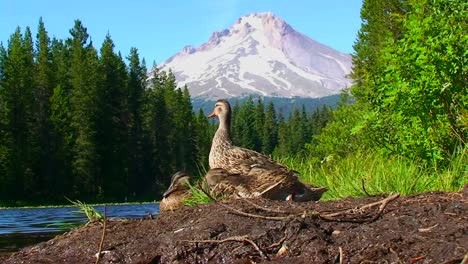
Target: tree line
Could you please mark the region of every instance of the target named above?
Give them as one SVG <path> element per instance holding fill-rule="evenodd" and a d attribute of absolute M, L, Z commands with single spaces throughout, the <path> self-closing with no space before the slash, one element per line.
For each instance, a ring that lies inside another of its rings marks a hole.
<path fill-rule="evenodd" d="M 344 157 L 357 152 L 368 151 L 379 152 L 384 155 L 405 157 L 425 167 L 437 170 L 447 168 L 453 160 L 464 156 L 466 161 L 466 145 L 468 138 L 468 62 L 467 49 L 468 43 L 467 24 L 468 5 L 466 1 L 456 0 L 364 0 L 361 12 L 362 24 L 354 47 L 352 76 L 354 84 L 334 114 L 334 119 L 316 139 L 318 143 L 314 148 L 316 155 L 333 155 Z"/>
<path fill-rule="evenodd" d="M 157 200 L 169 184 L 171 174 L 179 170 L 185 170 L 197 176 L 206 170 L 211 140 L 217 125 L 214 120 L 208 120 L 203 110 L 194 113 L 187 87 L 177 87 L 174 75 L 170 72 L 160 72 L 155 67 L 149 79 L 144 59 L 140 60 L 137 48 L 132 48 L 128 57 L 124 59 L 120 53 L 115 51 L 112 39 L 108 34 L 98 51 L 80 20 L 76 20 L 68 38 L 64 40 L 49 37 L 41 17 L 35 40 L 29 27 L 23 31 L 19 28 L 12 34 L 6 46 L 0 45 L 0 201 L 8 202 L 23 201 L 27 203 L 64 203 L 64 197 L 89 201 Z M 261 99 L 250 98 L 244 102 L 234 104 L 233 136 L 236 143 L 268 154 L 286 155 L 303 152 L 306 143 L 310 143 L 312 134 L 317 134 L 331 116 L 331 110 L 326 106 L 312 113 L 296 109 L 288 119 L 276 111 L 272 102 L 265 106 Z"/>

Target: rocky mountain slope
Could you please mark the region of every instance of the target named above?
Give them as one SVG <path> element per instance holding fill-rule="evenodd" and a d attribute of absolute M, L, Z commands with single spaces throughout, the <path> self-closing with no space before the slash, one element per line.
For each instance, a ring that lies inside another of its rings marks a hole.
<path fill-rule="evenodd" d="M 228 29 L 215 32 L 207 42 L 198 47 L 187 46 L 180 52 L 157 67 L 165 71 L 172 70 L 180 86 L 187 84 L 192 97 L 200 97 L 210 99 L 238 97 L 253 94 L 276 97 L 301 97 L 316 98 L 339 93 L 342 89 L 351 86 L 351 80 L 345 77 L 351 72 L 351 56 L 337 51 L 318 42 L 296 31 L 282 19 L 271 13 L 255 13 L 240 18 Z"/>

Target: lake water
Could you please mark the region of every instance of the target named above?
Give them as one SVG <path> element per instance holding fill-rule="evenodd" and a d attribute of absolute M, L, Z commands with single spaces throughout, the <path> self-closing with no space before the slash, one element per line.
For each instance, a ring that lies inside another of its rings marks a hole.
<path fill-rule="evenodd" d="M 59 208 L 38 208 L 16 209 L 0 209 L 0 253 L 15 251 L 22 247 L 30 245 L 47 240 L 59 234 L 66 232 L 71 228 L 87 222 L 86 215 L 76 212 L 80 209 L 76 207 L 61 207 Z M 159 211 L 159 204 L 154 203 L 150 204 L 106 205 L 106 218 L 114 218 L 137 219 L 145 217 L 150 213 L 155 216 Z M 98 211 L 104 214 L 104 206 L 92 206 Z"/>

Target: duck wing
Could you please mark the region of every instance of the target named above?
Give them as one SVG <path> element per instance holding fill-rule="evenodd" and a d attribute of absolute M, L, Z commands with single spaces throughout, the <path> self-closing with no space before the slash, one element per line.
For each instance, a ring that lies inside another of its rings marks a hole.
<path fill-rule="evenodd" d="M 234 146 L 226 151 L 227 159 L 226 169 L 229 173 L 245 175 L 251 174 L 251 169 L 254 167 L 277 172 L 285 175 L 297 177 L 298 172 L 290 169 L 284 165 L 279 163 L 275 161 L 269 157 L 261 153 L 252 150 Z"/>

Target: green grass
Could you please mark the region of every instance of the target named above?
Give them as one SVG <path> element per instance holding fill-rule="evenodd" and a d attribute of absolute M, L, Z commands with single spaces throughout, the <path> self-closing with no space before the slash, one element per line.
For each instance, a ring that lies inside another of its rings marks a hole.
<path fill-rule="evenodd" d="M 184 204 L 189 206 L 193 206 L 199 204 L 205 204 L 213 201 L 205 192 L 198 187 L 198 185 L 189 185 L 190 191 L 192 195 L 188 198 L 184 200 Z"/>
<path fill-rule="evenodd" d="M 403 195 L 407 195 L 429 191 L 459 191 L 464 185 L 468 183 L 468 156 L 466 148 L 451 160 L 449 167 L 443 170 L 439 170 L 418 166 L 416 162 L 412 162 L 407 159 L 400 157 L 393 157 L 389 158 L 379 154 L 373 153 L 360 153 L 340 159 L 330 159 L 322 163 L 312 160 L 293 158 L 286 158 L 278 159 L 279 161 L 300 172 L 302 181 L 319 186 L 325 186 L 330 189 L 323 196 L 323 200 L 337 199 L 351 196 L 355 197 L 387 193 L 399 193 Z"/>
<path fill-rule="evenodd" d="M 79 210 L 75 212 L 80 213 L 81 213 L 87 216 L 88 220 L 88 222 L 99 221 L 103 220 L 104 218 L 104 216 L 100 213 L 93 207 L 78 200 L 74 201 L 70 200 L 67 198 L 73 205 L 79 207 Z"/>

